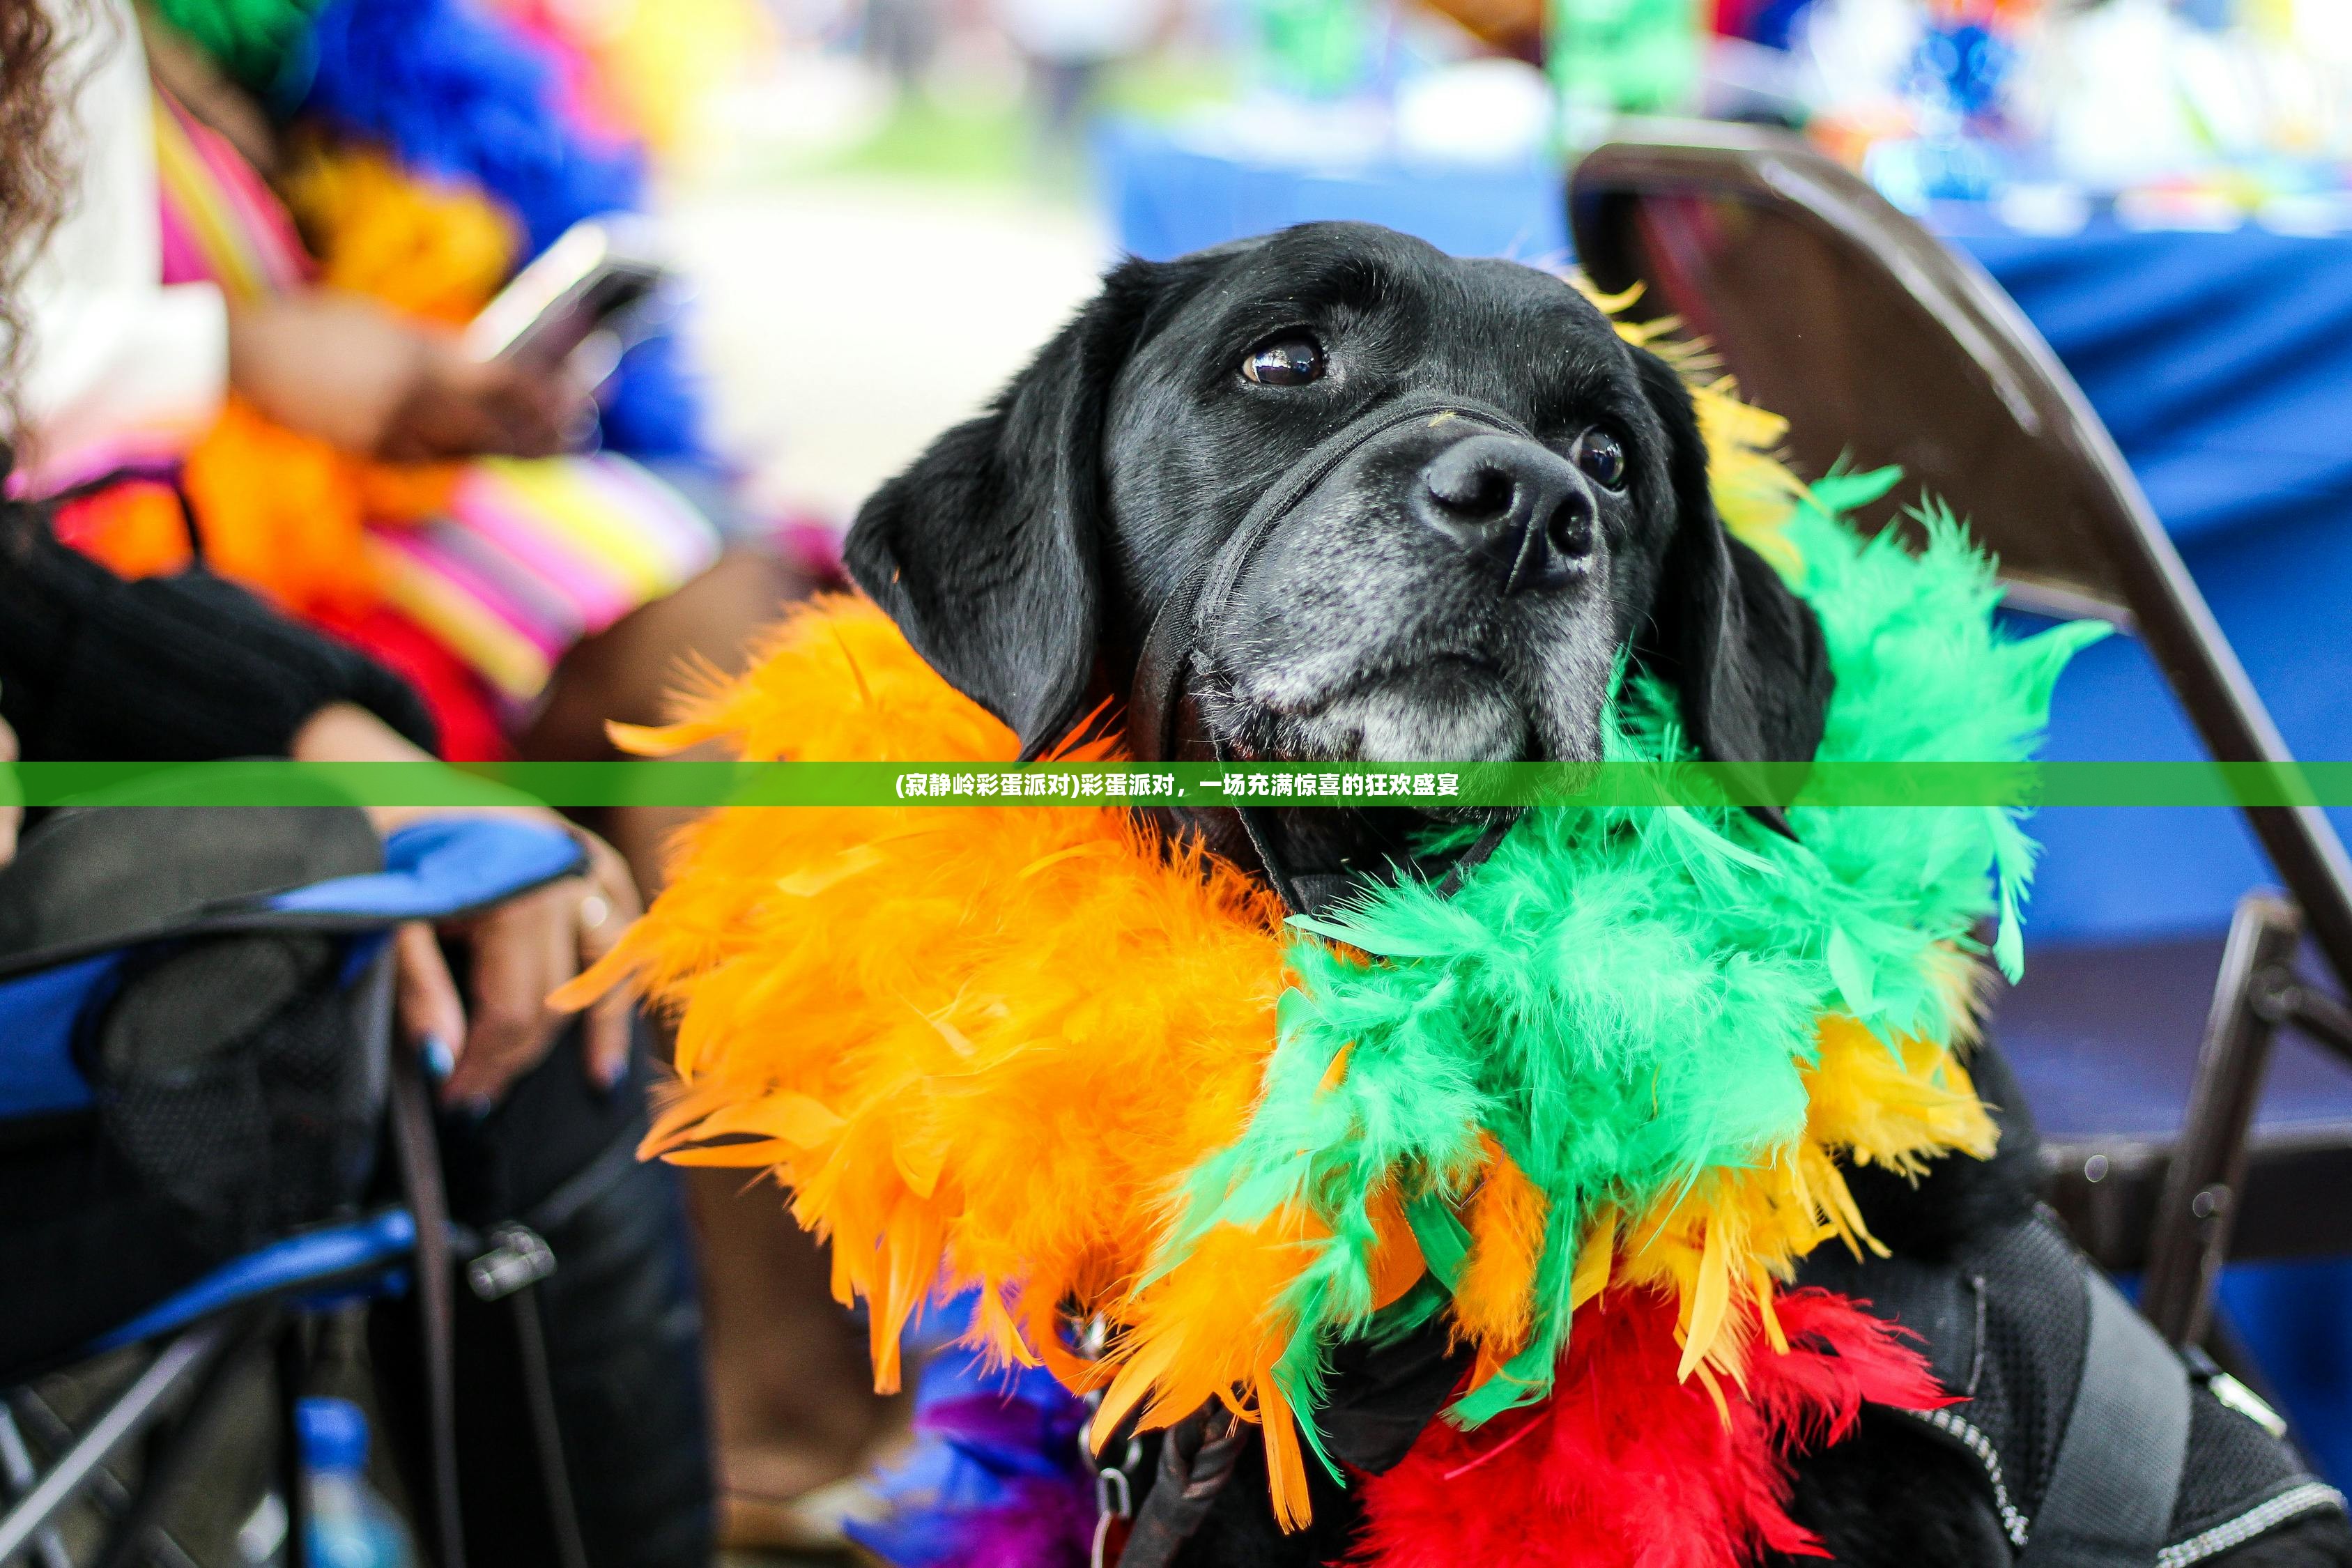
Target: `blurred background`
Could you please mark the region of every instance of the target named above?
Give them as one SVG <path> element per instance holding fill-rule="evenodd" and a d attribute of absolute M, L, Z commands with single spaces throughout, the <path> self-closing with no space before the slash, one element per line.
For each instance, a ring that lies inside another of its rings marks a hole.
<path fill-rule="evenodd" d="M 2341 437 L 2352 356 L 2352 9 L 2326 0 L 701 0 L 675 8 L 672 59 L 695 70 L 641 94 L 664 98 L 661 195 L 700 289 L 691 331 L 712 386 L 716 435 L 767 505 L 836 528 L 872 486 L 1004 378 L 1121 251 L 1156 258 L 1311 218 L 1367 218 L 1416 233 L 1454 252 L 1570 262 L 1560 188 L 1567 163 L 1621 111 L 1732 118 L 1795 127 L 1990 268 L 2050 340 L 2111 428 L 2301 755 L 2352 755 L 2352 684 L 2330 652 L 2352 574 L 2352 447 Z M 2044 942 L 2218 929 L 2260 866 L 2242 828 L 2217 813 L 2053 814 L 2033 931 Z M 2061 693 L 2056 756 L 2189 758 L 2200 754 L 2145 658 L 2121 642 L 2087 655 Z M 618 18 L 625 0 L 577 0 L 571 12 Z"/>
<path fill-rule="evenodd" d="M 159 121 L 165 282 L 214 281 L 236 303 L 318 282 L 455 325 L 578 219 L 640 206 L 684 284 L 599 394 L 602 452 L 529 472 L 486 460 L 418 495 L 228 404 L 179 452 L 192 521 L 137 485 L 138 428 L 114 427 L 80 451 L 59 423 L 30 488 L 61 497 L 59 536 L 129 577 L 176 570 L 197 526 L 212 563 L 286 610 L 394 665 L 423 692 L 448 756 L 590 756 L 681 651 L 725 663 L 782 590 L 700 591 L 692 628 L 579 656 L 615 626 L 718 580 L 726 559 L 782 556 L 797 587 L 835 576 L 837 542 L 865 495 L 1002 386 L 1125 253 L 1156 259 L 1299 222 L 1344 217 L 1393 225 L 1455 253 L 1573 265 L 1562 199 L 1568 168 L 1627 113 L 1776 124 L 1811 140 L 1991 274 L 2051 342 L 2108 426 L 2298 756 L 2352 758 L 2352 8 L 2345 0 L 138 0 L 156 85 L 194 112 Z M 874 1506 L 857 1474 L 904 1440 L 905 1410 L 866 1394 L 862 1331 L 825 1300 L 823 1261 L 783 1219 L 776 1193 L 706 1170 L 691 1174 L 728 1542 L 775 1552 L 838 1548 L 841 1521 Z M 2126 942 L 2179 942 L 2186 1054 L 2233 903 L 2269 875 L 2239 818 L 2218 809 L 2049 812 L 2029 938 L 2043 957 Z M 2222 1293 L 2263 1371 L 2332 1480 L 2352 1481 L 2352 1269 L 2301 1261 L 2233 1269 Z M 2084 760 L 2193 759 L 2204 754 L 2139 644 L 2118 637 L 2080 656 L 2057 692 L 2050 754 Z M 610 828 L 648 892 L 659 823 Z M 488 538 L 531 571 L 509 593 L 484 563 Z M 564 670 L 600 680 L 575 715 L 561 700 Z M 2343 1069 L 2313 1058 L 2278 1080 L 2291 1086 Z"/>

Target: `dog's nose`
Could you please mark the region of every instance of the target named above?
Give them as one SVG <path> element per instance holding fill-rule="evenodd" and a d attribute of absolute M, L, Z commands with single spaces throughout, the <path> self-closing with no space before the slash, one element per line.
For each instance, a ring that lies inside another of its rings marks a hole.
<path fill-rule="evenodd" d="M 1591 495 L 1572 463 L 1531 439 L 1497 433 L 1471 437 L 1446 448 L 1423 468 L 1411 505 L 1419 521 L 1487 563 L 1501 580 L 1505 593 L 1561 580 L 1592 548 L 1595 507 Z"/>

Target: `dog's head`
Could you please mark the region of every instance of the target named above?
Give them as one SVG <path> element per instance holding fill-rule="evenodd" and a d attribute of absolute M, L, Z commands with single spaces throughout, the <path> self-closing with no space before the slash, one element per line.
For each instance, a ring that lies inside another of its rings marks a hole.
<path fill-rule="evenodd" d="M 1821 735 L 1831 680 L 1818 623 L 1760 558 L 1725 531 L 1709 501 L 1706 458 L 1689 397 L 1667 364 L 1620 339 L 1601 313 L 1557 277 L 1505 261 L 1454 259 L 1412 238 L 1368 226 L 1324 223 L 1161 264 L 1126 262 L 983 416 L 951 430 L 865 506 L 846 542 L 849 571 L 943 677 L 1013 727 L 1028 757 L 1050 749 L 1102 696 L 1126 697 L 1146 632 L 1172 599 L 1189 615 L 1191 587 L 1248 519 L 1261 528 L 1191 635 L 1190 691 L 1210 736 L 1235 755 L 1291 760 L 1454 761 L 1598 758 L 1601 710 L 1617 661 L 1628 652 L 1678 683 L 1689 735 L 1711 761 L 1811 760 Z M 1411 398 L 1432 411 L 1381 427 L 1378 413 Z"/>

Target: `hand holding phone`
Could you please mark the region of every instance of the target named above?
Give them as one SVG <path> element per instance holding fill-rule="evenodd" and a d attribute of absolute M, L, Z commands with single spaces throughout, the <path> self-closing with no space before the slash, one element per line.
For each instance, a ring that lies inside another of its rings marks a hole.
<path fill-rule="evenodd" d="M 551 372 L 581 357 L 574 372 L 591 387 L 608 375 L 621 351 L 659 324 L 677 287 L 648 221 L 621 214 L 577 223 L 527 265 L 468 326 L 462 342 L 473 359 Z"/>

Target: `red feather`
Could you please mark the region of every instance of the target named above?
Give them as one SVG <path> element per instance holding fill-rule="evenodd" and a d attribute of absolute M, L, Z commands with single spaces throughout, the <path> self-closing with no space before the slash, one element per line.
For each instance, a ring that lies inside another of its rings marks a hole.
<path fill-rule="evenodd" d="M 1518 1568 L 1738 1568 L 1764 1549 L 1820 1556 L 1819 1542 L 1787 1515 L 1790 1453 L 1835 1443 L 1850 1432 L 1864 1402 L 1925 1411 L 1951 1402 L 1897 1331 L 1828 1291 L 1803 1289 L 1780 1298 L 1775 1308 L 1792 1348 L 1783 1354 L 1759 1344 L 1749 1357 L 1745 1388 L 1722 1382 L 1728 1419 L 1700 1381 L 1677 1382 L 1675 1304 L 1648 1291 L 1619 1288 L 1580 1312 L 1554 1394 L 1548 1403 L 1467 1433 L 1433 1422 L 1402 1465 L 1363 1484 L 1367 1523 L 1354 1559 L 1367 1568 L 1452 1568 L 1468 1562 Z"/>

